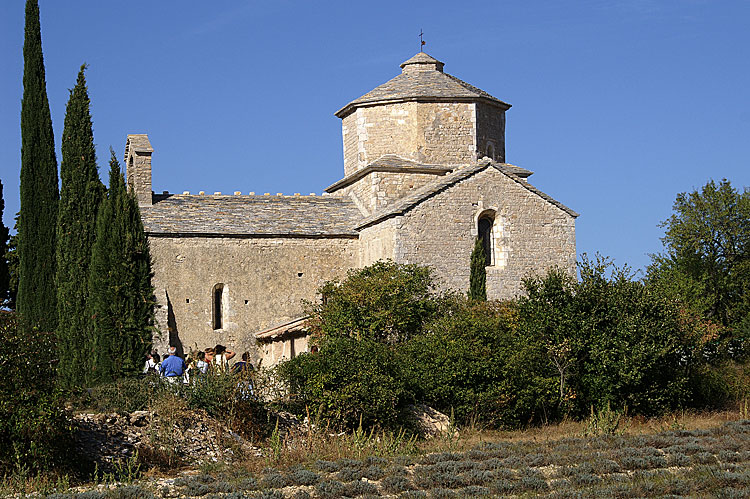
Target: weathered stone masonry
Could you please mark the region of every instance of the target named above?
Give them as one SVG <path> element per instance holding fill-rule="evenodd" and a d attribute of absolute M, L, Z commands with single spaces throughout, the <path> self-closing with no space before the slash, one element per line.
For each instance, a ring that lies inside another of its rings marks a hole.
<path fill-rule="evenodd" d="M 489 298 L 509 298 L 521 293 L 521 278 L 556 266 L 575 271 L 575 212 L 533 187 L 527 179 L 533 172 L 505 163 L 505 114 L 510 105 L 444 72 L 442 63 L 421 52 L 402 64 L 402 73 L 345 106 L 335 114 L 342 119 L 344 178 L 328 187 L 324 196 L 290 196 L 153 194 L 151 190 L 151 145 L 146 134 L 128 135 L 125 154 L 129 187 L 137 194 L 154 261 L 154 284 L 159 303 L 158 324 L 162 332 L 156 343 L 161 350 L 174 343 L 186 350 L 222 343 L 239 352 L 249 351 L 266 366 L 304 351 L 309 346 L 304 333 L 302 300 L 316 300 L 316 289 L 327 280 L 343 278 L 348 270 L 384 259 L 432 266 L 441 288 L 464 292 L 468 287 L 470 255 L 476 238 L 481 237 L 491 249 L 487 275 L 487 289 Z"/>

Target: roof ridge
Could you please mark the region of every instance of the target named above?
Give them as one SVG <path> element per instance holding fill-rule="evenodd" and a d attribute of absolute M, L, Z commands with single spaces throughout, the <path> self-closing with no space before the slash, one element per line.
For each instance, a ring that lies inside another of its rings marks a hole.
<path fill-rule="evenodd" d="M 453 172 L 442 177 L 431 184 L 426 185 L 392 204 L 362 220 L 354 228 L 359 230 L 379 222 L 384 219 L 400 215 L 427 199 L 489 167 L 493 167 L 498 171 L 510 178 L 521 186 L 574 217 L 579 217 L 578 213 L 527 182 L 513 172 L 511 168 L 507 168 L 502 164 L 496 163 L 490 160 L 481 160 L 476 164 L 462 167 Z"/>

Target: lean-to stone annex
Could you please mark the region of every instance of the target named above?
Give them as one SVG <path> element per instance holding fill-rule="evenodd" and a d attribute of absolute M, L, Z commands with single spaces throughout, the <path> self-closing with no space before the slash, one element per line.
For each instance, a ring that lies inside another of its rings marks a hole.
<path fill-rule="evenodd" d="M 475 238 L 482 237 L 487 255 L 487 292 L 489 298 L 510 298 L 521 292 L 521 278 L 531 273 L 543 273 L 551 266 L 575 269 L 575 212 L 528 183 L 531 171 L 504 162 L 506 114 L 510 105 L 443 71 L 443 63 L 422 52 L 401 64 L 401 73 L 335 112 L 342 121 L 344 177 L 326 189 L 323 196 L 232 194 L 154 194 L 151 189 L 152 147 L 146 134 L 128 135 L 125 151 L 128 184 L 138 197 L 152 255 L 161 337 L 155 342 L 162 352 L 169 342 L 185 350 L 221 343 L 238 352 L 251 351 L 256 364 L 269 365 L 307 350 L 307 340 L 301 327 L 302 300 L 316 300 L 316 289 L 327 280 L 343 277 L 348 269 L 365 266 L 381 259 L 432 266 L 442 288 L 466 291 L 469 280 L 469 261 Z"/>

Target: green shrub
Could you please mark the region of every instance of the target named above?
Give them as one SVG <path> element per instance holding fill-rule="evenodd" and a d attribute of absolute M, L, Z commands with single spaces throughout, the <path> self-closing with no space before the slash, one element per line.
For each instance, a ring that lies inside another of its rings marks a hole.
<path fill-rule="evenodd" d="M 98 384 L 87 390 L 75 400 L 77 408 L 104 413 L 126 413 L 148 409 L 151 402 L 160 399 L 163 393 L 163 388 L 158 377 L 139 378 L 124 378 L 110 382 Z"/>
<path fill-rule="evenodd" d="M 676 304 L 654 288 L 633 280 L 629 268 L 616 268 L 606 258 L 598 257 L 593 261 L 584 257 L 579 264 L 581 279 L 578 283 L 562 272 L 553 270 L 543 277 L 528 278 L 523 282 L 528 296 L 519 299 L 520 330 L 525 336 L 524 344 L 533 350 L 543 362 L 536 367 L 549 381 L 556 380 L 556 406 L 546 407 L 547 412 L 569 413 L 581 417 L 593 406 L 627 407 L 630 413 L 652 415 L 680 407 L 690 400 L 689 372 L 700 359 L 696 337 L 685 330 L 685 318 Z"/>
<path fill-rule="evenodd" d="M 106 493 L 106 499 L 154 499 L 154 494 L 138 485 L 128 485 L 126 486 L 121 486 L 111 490 Z"/>
<path fill-rule="evenodd" d="M 303 469 L 299 469 L 289 474 L 287 478 L 293 485 L 302 486 L 306 486 L 313 485 L 319 481 L 320 477 L 317 473 L 307 470 Z"/>
<path fill-rule="evenodd" d="M 413 489 L 411 483 L 406 477 L 402 476 L 387 476 L 381 481 L 381 485 L 384 491 L 392 494 L 402 492 Z"/>
<path fill-rule="evenodd" d="M 323 299 L 320 305 L 308 304 L 306 308 L 311 317 L 309 324 L 315 334 L 324 339 L 345 337 L 359 339 L 367 339 L 394 344 L 407 339 L 420 332 L 424 323 L 433 313 L 435 305 L 432 294 L 434 285 L 429 268 L 412 264 L 397 264 L 391 261 L 379 261 L 370 266 L 349 271 L 345 280 L 341 282 L 328 282 L 318 290 Z"/>
<path fill-rule="evenodd" d="M 503 424 L 507 419 L 508 401 L 515 396 L 508 388 L 507 375 L 503 367 L 516 350 L 513 329 L 518 321 L 514 306 L 510 303 L 472 301 L 459 296 L 450 296 L 441 300 L 440 311 L 425 327 L 425 332 L 414 337 L 402 347 L 402 357 L 406 362 L 410 387 L 418 399 L 445 413 L 453 411 L 457 421 L 462 424 L 477 421 L 492 425 Z"/>
<path fill-rule="evenodd" d="M 56 389 L 56 374 L 55 370 L 56 352 L 54 335 L 21 324 L 17 315 L 0 310 L 0 369 L 3 379 L 0 385 L 0 472 L 6 473 L 15 469 L 36 472 L 46 470 L 61 462 L 70 440 L 71 427 L 63 406 L 62 393 Z"/>
<path fill-rule="evenodd" d="M 325 480 L 317 483 L 315 487 L 318 497 L 325 498 L 337 499 L 344 496 L 347 490 L 346 486 L 341 482 L 330 480 Z"/>
<path fill-rule="evenodd" d="M 412 399 L 411 393 L 407 390 L 401 361 L 393 347 L 368 339 L 357 340 L 343 337 L 328 339 L 317 354 L 300 355 L 278 367 L 280 375 L 288 383 L 292 397 L 296 399 L 300 412 L 308 405 L 311 414 L 319 414 L 324 421 L 335 427 L 354 429 L 361 423 L 364 428 L 378 427 L 393 428 L 408 424 L 402 410 Z"/>

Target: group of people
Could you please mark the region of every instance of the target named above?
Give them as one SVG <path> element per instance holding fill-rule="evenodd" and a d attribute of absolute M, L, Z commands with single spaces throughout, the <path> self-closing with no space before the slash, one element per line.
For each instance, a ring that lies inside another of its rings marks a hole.
<path fill-rule="evenodd" d="M 168 356 L 162 361 L 159 355 L 156 351 L 147 354 L 143 374 L 157 375 L 165 378 L 172 383 L 180 380 L 189 384 L 191 379 L 211 372 L 218 373 L 244 374 L 253 370 L 253 366 L 250 361 L 250 353 L 246 352 L 242 354 L 241 359 L 230 366 L 229 360 L 235 357 L 236 353 L 228 349 L 223 345 L 218 344 L 214 347 L 209 347 L 202 351 L 192 352 L 188 357 L 187 361 L 178 355 L 176 347 L 170 346 L 168 350 Z"/>

